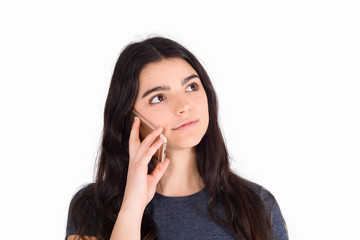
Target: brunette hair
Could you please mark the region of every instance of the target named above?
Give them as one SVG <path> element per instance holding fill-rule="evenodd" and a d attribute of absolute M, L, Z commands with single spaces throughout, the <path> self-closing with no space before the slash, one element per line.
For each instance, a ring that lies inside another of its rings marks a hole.
<path fill-rule="evenodd" d="M 87 228 L 91 225 L 98 239 L 109 239 L 122 203 L 127 177 L 129 156 L 128 145 L 130 130 L 129 115 L 135 101 L 139 85 L 138 78 L 141 71 L 147 64 L 171 58 L 181 58 L 188 62 L 197 73 L 205 89 L 208 101 L 209 121 L 208 129 L 201 141 L 196 147 L 196 159 L 199 172 L 208 190 L 210 197 L 208 204 L 208 211 L 213 219 L 229 229 L 237 239 L 272 239 L 271 222 L 260 197 L 248 185 L 245 179 L 238 176 L 230 170 L 228 152 L 218 122 L 218 105 L 215 91 L 208 75 L 203 67 L 194 55 L 177 42 L 161 37 L 153 37 L 140 42 L 132 43 L 125 47 L 119 57 L 114 70 L 105 106 L 103 134 L 95 183 L 91 184 L 76 197 L 70 207 L 70 212 L 79 236 L 85 236 Z M 141 234 L 143 239 L 156 239 L 156 233 L 152 218 L 145 211 L 141 227 Z M 220 204 L 225 214 L 220 215 L 217 209 Z"/>

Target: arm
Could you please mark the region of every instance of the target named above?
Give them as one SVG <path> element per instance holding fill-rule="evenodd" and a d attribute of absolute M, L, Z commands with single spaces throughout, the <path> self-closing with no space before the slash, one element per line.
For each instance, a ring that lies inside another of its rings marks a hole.
<path fill-rule="evenodd" d="M 167 158 L 163 164 L 157 165 L 151 174 L 148 174 L 148 164 L 156 150 L 162 145 L 162 139 L 154 143 L 156 137 L 160 134 L 162 130 L 158 129 L 154 131 L 140 143 L 139 134 L 139 128 L 140 122 L 138 118 L 135 118 L 129 141 L 129 154 L 130 156 L 127 180 L 122 204 L 112 231 L 111 240 L 126 239 L 140 239 L 141 225 L 142 217 L 146 206 L 151 200 L 155 194 L 156 186 L 158 182 L 164 173 L 169 163 Z M 70 211 L 69 214 L 67 228 L 68 240 L 81 240 L 80 236 L 76 234 L 76 230 L 72 222 Z M 90 234 L 87 236 L 83 236 L 83 239 L 88 240 L 95 240 L 98 238 L 92 237 L 94 233 L 91 226 L 85 234 Z M 79 192 L 87 189 L 83 187 L 77 194 L 72 201 L 80 194 Z M 81 211 L 77 214 L 81 215 Z"/>
<path fill-rule="evenodd" d="M 289 239 L 288 234 L 287 227 L 283 217 L 280 210 L 279 205 L 275 201 L 271 215 L 271 219 L 274 236 L 279 240 L 287 240 Z"/>
<path fill-rule="evenodd" d="M 141 224 L 143 213 L 147 204 L 149 203 L 155 194 L 156 186 L 169 164 L 169 159 L 166 159 L 163 164 L 158 164 L 151 174 L 148 174 L 148 165 L 152 157 L 157 150 L 163 143 L 163 139 L 161 138 L 155 142 L 156 137 L 160 135 L 162 131 L 162 128 L 158 128 L 150 134 L 140 143 L 139 132 L 140 120 L 136 116 L 135 118 L 130 135 L 129 144 L 129 154 L 130 156 L 128 173 L 123 202 L 113 229 L 110 240 L 123 240 L 140 239 Z"/>

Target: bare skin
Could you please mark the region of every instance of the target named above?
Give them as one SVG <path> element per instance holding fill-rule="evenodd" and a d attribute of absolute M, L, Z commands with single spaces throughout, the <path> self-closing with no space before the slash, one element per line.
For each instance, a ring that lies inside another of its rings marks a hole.
<path fill-rule="evenodd" d="M 140 239 L 141 220 L 146 206 L 153 199 L 155 192 L 167 196 L 186 196 L 201 190 L 204 186 L 196 165 L 196 158 L 195 147 L 201 140 L 207 130 L 209 119 L 206 93 L 195 70 L 183 59 L 175 58 L 148 64 L 141 72 L 139 78 L 139 89 L 134 108 L 157 128 L 141 142 L 139 138 L 140 119 L 135 118 L 132 128 L 129 141 L 129 165 L 127 181 L 124 195 L 124 199 L 112 232 L 111 240 L 130 239 Z M 162 133 L 168 138 L 167 157 L 162 164 L 158 164 L 152 173 L 148 175 L 148 165 L 157 149 L 163 144 L 163 140 L 153 141 Z M 71 236 L 67 239 L 74 240 L 76 236 Z M 96 238 L 88 238 L 93 240 Z"/>

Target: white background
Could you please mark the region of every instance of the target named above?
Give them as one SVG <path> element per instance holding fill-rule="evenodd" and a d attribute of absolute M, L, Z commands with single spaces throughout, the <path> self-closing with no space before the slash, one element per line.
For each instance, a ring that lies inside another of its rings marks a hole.
<path fill-rule="evenodd" d="M 184 1 L 15 1 L 0 2 L 0 77 L 1 81 L 0 92 L 1 199 L 0 197 L 1 239 L 64 239 L 68 206 L 71 197 L 81 185 L 92 181 L 94 166 L 101 135 L 104 104 L 114 65 L 121 50 L 127 43 L 157 34 L 179 41 L 194 53 L 206 68 L 215 86 L 220 104 L 220 121 L 232 159 L 232 166 L 235 171 L 269 189 L 276 197 L 288 226 L 290 239 L 354 239 L 358 237 L 360 196 L 359 192 L 360 122 L 360 10 L 358 1 Z"/>

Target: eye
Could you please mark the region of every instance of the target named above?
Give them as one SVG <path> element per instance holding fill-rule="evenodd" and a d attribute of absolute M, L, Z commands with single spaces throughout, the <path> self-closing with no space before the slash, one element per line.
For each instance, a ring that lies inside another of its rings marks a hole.
<path fill-rule="evenodd" d="M 193 92 L 198 90 L 198 84 L 196 83 L 192 83 L 190 84 L 186 87 L 186 91 L 191 92 Z"/>
<path fill-rule="evenodd" d="M 165 100 L 165 97 L 162 95 L 156 95 L 156 96 L 150 99 L 150 104 L 156 104 L 161 102 Z"/>

